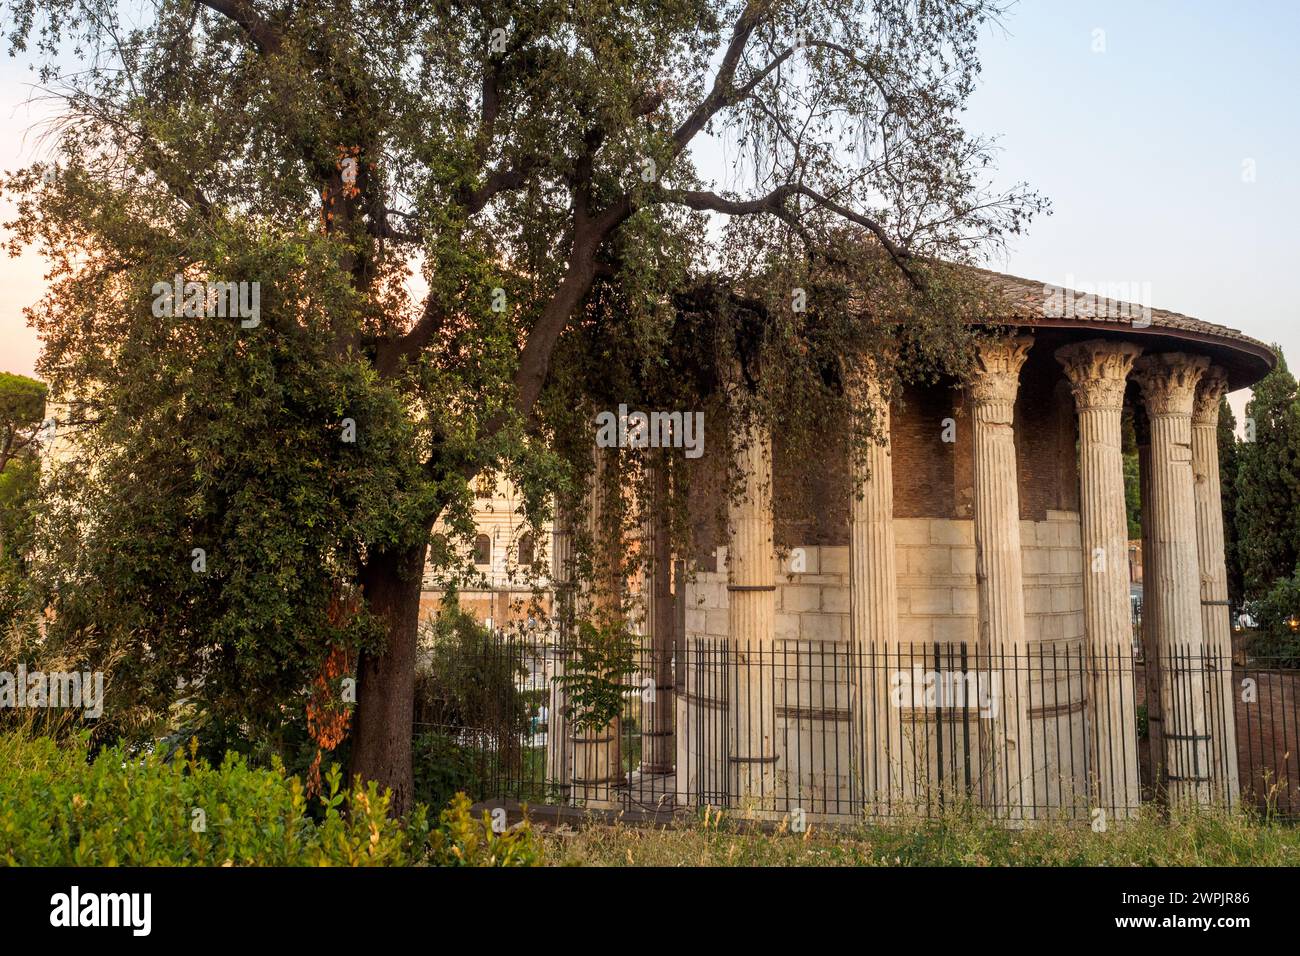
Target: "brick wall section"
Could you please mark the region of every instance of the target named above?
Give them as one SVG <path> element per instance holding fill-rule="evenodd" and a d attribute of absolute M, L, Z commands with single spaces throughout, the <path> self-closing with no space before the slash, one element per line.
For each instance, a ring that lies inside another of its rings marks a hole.
<path fill-rule="evenodd" d="M 906 387 L 892 410 L 891 444 L 894 467 L 894 512 L 897 519 L 971 519 L 973 502 L 973 433 L 963 391 L 949 378 L 934 384 Z M 1016 410 L 1016 437 L 1021 519 L 1046 522 L 1050 511 L 1078 512 L 1077 421 L 1067 383 L 1049 348 L 1032 349 L 1022 372 Z M 778 546 L 847 547 L 850 485 L 844 422 L 827 421 L 824 436 L 811 448 L 788 449 L 778 433 L 774 438 L 775 530 Z M 689 466 L 694 542 L 692 557 L 699 566 L 711 567 L 715 549 L 724 544 L 722 496 L 726 464 L 723 420 L 719 421 L 703 457 Z M 952 419 L 951 442 L 944 441 L 945 419 Z"/>
<path fill-rule="evenodd" d="M 1050 510 L 1079 511 L 1077 459 L 1077 421 L 1071 395 L 1059 365 L 1051 354 L 1036 349 L 1031 352 L 1022 372 L 1015 413 L 1016 449 L 1021 518 L 1042 521 Z"/>
<path fill-rule="evenodd" d="M 969 462 L 972 454 L 970 419 L 961 401 L 961 393 L 951 387 L 907 388 L 891 414 L 891 451 L 893 460 L 894 510 L 896 518 L 950 518 L 963 516 L 958 507 L 962 499 L 968 510 L 971 500 L 969 492 L 958 493 L 957 462 Z M 944 421 L 947 417 L 954 419 L 953 442 L 944 442 Z M 968 489 L 971 480 L 968 466 L 961 477 Z"/>

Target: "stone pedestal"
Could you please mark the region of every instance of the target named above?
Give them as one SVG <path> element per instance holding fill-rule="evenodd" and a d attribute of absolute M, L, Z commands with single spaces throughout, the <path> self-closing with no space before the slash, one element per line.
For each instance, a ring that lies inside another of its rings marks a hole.
<path fill-rule="evenodd" d="M 1146 600 L 1157 607 L 1156 638 L 1159 661 L 1166 772 L 1169 798 L 1173 806 L 1209 803 L 1211 774 L 1200 598 L 1200 564 L 1197 544 L 1191 446 L 1191 416 L 1196 387 L 1209 359 L 1180 352 L 1145 356 L 1137 362 L 1133 376 L 1140 387 L 1150 427 L 1150 523 L 1155 565 L 1146 585 Z"/>
<path fill-rule="evenodd" d="M 775 635 L 775 555 L 772 506 L 772 465 L 770 437 L 762 426 L 744 423 L 732 435 L 734 464 L 739 487 L 728 503 L 728 617 L 731 659 L 728 668 L 729 750 L 729 791 L 743 809 L 777 810 L 775 723 L 776 662 Z"/>
<path fill-rule="evenodd" d="M 1235 698 L 1232 672 L 1231 623 L 1229 608 L 1217 433 L 1220 401 L 1227 390 L 1226 377 L 1222 369 L 1210 366 L 1199 382 L 1194 403 L 1191 431 L 1192 466 L 1194 482 L 1196 537 L 1200 569 L 1201 620 L 1207 663 L 1207 717 L 1211 738 L 1211 762 L 1216 800 L 1234 807 L 1240 798 L 1235 723 Z"/>
<path fill-rule="evenodd" d="M 1138 763 L 1136 718 L 1121 425 L 1126 380 L 1141 349 L 1132 343 L 1095 340 L 1065 346 L 1055 353 L 1070 381 L 1078 415 L 1085 630 L 1088 666 L 1087 708 L 1092 807 L 1102 809 L 1110 821 L 1135 817 L 1141 802 Z"/>
<path fill-rule="evenodd" d="M 977 367 L 969 388 L 974 432 L 974 510 L 980 621 L 980 656 L 991 685 L 998 687 L 996 713 L 983 722 L 980 792 L 983 802 L 999 816 L 1014 821 L 1032 819 L 1035 813 L 1034 770 L 1029 721 L 1030 688 L 1029 675 L 1030 658 L 1026 640 L 1017 466 L 1013 422 L 1020 372 L 1034 339 L 1022 336 L 980 346 Z"/>

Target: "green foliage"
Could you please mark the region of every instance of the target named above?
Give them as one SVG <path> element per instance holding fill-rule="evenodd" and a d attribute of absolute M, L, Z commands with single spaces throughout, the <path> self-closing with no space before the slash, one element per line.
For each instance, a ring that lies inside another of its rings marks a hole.
<path fill-rule="evenodd" d="M 1127 533 L 1129 540 L 1141 539 L 1141 524 L 1140 520 L 1141 506 L 1138 456 L 1136 452 L 1123 454 L 1123 468 L 1125 488 L 1125 502 Z"/>
<path fill-rule="evenodd" d="M 13 446 L 23 435 L 31 433 L 44 419 L 47 389 L 44 383 L 29 377 L 0 371 L 0 452 L 7 454 L 14 450 Z"/>
<path fill-rule="evenodd" d="M 1130 540 L 1139 539 L 1141 535 L 1141 507 L 1139 463 L 1134 418 L 1130 413 L 1123 416 L 1121 431 L 1121 444 L 1125 492 L 1125 501 L 1127 525 L 1127 535 Z"/>
<path fill-rule="evenodd" d="M 570 722 L 574 729 L 592 731 L 607 727 L 622 713 L 629 680 L 636 672 L 636 638 L 625 625 L 617 621 L 594 621 L 585 619 L 577 622 L 576 635 L 572 643 L 572 654 L 566 660 L 564 672 L 555 679 L 564 689 L 571 707 Z"/>
<path fill-rule="evenodd" d="M 98 393 L 104 402 L 95 431 L 82 434 L 78 459 L 51 477 L 41 570 L 55 616 L 51 640 L 89 648 L 100 661 L 117 658 L 109 709 L 142 706 L 163 710 L 176 698 L 180 679 L 219 718 L 247 722 L 252 732 L 277 724 L 334 646 L 361 648 L 378 638 L 366 614 L 340 618 L 332 613 L 343 583 L 353 579 L 365 546 L 401 536 L 409 498 L 398 487 L 418 465 L 400 399 L 359 362 L 324 362 L 319 328 L 286 335 L 269 329 L 255 340 L 242 340 L 218 322 L 199 321 L 187 329 L 165 321 L 132 326 L 116 351 L 126 354 Z M 263 322 L 271 318 L 265 298 L 280 283 L 269 276 L 278 259 L 268 255 L 262 272 Z M 343 418 L 357 422 L 356 444 L 339 440 Z M 290 269 L 280 281 L 299 287 Z"/>
<path fill-rule="evenodd" d="M 1241 547 L 1238 538 L 1237 476 L 1240 468 L 1240 452 L 1236 436 L 1236 420 L 1225 394 L 1220 401 L 1217 431 L 1217 441 L 1220 469 L 1220 486 L 1225 544 L 1225 561 L 1229 600 L 1235 604 L 1240 604 L 1244 593 Z"/>
<path fill-rule="evenodd" d="M 1248 653 L 1259 657 L 1280 658 L 1294 666 L 1300 666 L 1300 566 L 1291 577 L 1278 577 L 1264 596 L 1252 605 L 1258 628 L 1250 634 Z"/>
<path fill-rule="evenodd" d="M 474 728 L 507 737 L 516 736 L 526 730 L 531 711 L 528 701 L 517 686 L 527 672 L 521 659 L 519 645 L 497 639 L 470 613 L 462 610 L 454 593 L 446 595 L 437 618 L 421 625 L 421 645 L 427 652 L 427 662 L 417 674 L 416 722 L 448 729 Z"/>
<path fill-rule="evenodd" d="M 525 756 L 521 742 L 528 730 L 534 702 L 518 686 L 527 673 L 517 644 L 494 637 L 474 616 L 462 609 L 454 592 L 445 595 L 437 618 L 421 625 L 421 646 L 426 656 L 416 677 L 415 721 L 420 730 L 412 741 L 415 798 L 432 806 L 443 806 L 455 792 L 464 791 L 477 798 L 486 796 L 484 785 L 489 765 L 499 772 L 516 772 Z"/>
<path fill-rule="evenodd" d="M 540 865 L 542 861 L 542 847 L 526 819 L 501 833 L 494 832 L 490 815 L 485 811 L 477 821 L 473 817 L 469 799 L 462 793 L 453 798 L 449 807 L 440 813 L 439 826 L 430 839 L 430 864 L 438 866 L 489 867 L 523 867 Z"/>
<path fill-rule="evenodd" d="M 35 511 L 40 479 L 40 461 L 34 455 L 13 458 L 0 474 L 0 560 L 19 568 L 25 567 L 33 542 L 36 515 Z"/>
<path fill-rule="evenodd" d="M 13 734 L 0 737 L 0 761 L 7 769 L 0 781 L 0 860 L 11 865 L 318 866 L 406 865 L 422 861 L 428 828 L 423 807 L 401 822 L 388 817 L 388 798 L 373 785 L 342 790 L 337 767 L 329 774 L 327 792 L 320 797 L 324 818 L 318 826 L 307 817 L 308 801 L 298 778 L 287 775 L 278 763 L 270 769 L 254 769 L 240 756 L 231 754 L 216 768 L 200 758 L 165 762 L 158 756 L 136 756 L 118 747 L 105 749 L 87 764 L 84 746 Z"/>
<path fill-rule="evenodd" d="M 1277 366 L 1254 387 L 1253 396 L 1246 410 L 1247 440 L 1240 444 L 1235 484 L 1237 552 L 1241 565 L 1245 597 L 1257 599 L 1268 593 L 1276 579 L 1289 575 L 1300 557 L 1300 403 L 1297 399 L 1297 384 L 1279 350 Z"/>
<path fill-rule="evenodd" d="M 493 777 L 487 771 L 492 757 L 480 748 L 460 741 L 452 735 L 441 731 L 423 731 L 416 733 L 412 742 L 412 750 L 415 799 L 428 806 L 443 806 L 458 793 L 466 793 L 477 799 L 494 795 L 486 792 L 488 783 Z"/>
<path fill-rule="evenodd" d="M 111 0 L 15 0 L 4 6 L 3 33 L 65 94 L 49 161 L 5 177 L 2 188 L 16 210 L 9 248 L 39 247 L 54 279 L 29 316 L 45 343 L 39 372 L 81 422 L 72 459 L 49 484 L 39 581 L 55 614 L 50 642 L 101 667 L 113 662 L 108 709 L 164 716 L 182 692 L 216 720 L 268 740 L 302 711 L 301 690 L 339 646 L 366 658 L 415 639 L 411 605 L 434 523 L 461 537 L 470 529 L 469 477 L 492 467 L 520 485 L 530 520 L 585 473 L 572 443 L 590 399 L 653 397 L 687 410 L 718 390 L 714 354 L 732 355 L 740 325 L 772 356 L 767 412 L 790 412 L 789 431 L 822 429 L 818 401 L 836 392 L 833 361 L 870 340 L 862 328 L 919 316 L 908 351 L 955 359 L 965 343 L 952 277 L 923 261 L 965 260 L 1019 232 L 1044 201 L 1021 186 L 992 188 L 993 144 L 962 129 L 960 119 L 978 74 L 978 37 L 1001 10 L 994 1 L 823 0 L 797 5 L 724 2 L 539 3 L 526 0 L 460 7 L 359 0 L 342 17 L 336 4 L 279 0 L 234 4 L 160 3 L 129 11 Z M 156 283 L 182 280 L 259 283 L 261 321 L 251 328 L 230 317 L 155 316 Z M 700 327 L 673 297 L 718 261 L 765 306 Z M 725 129 L 736 141 L 738 195 L 702 191 L 693 140 Z M 387 726 L 379 707 L 367 767 L 398 782 L 407 727 Z M 375 668 L 358 711 L 412 693 L 409 668 Z M 792 315 L 787 290 L 808 260 L 841 262 L 838 272 L 810 275 L 813 309 Z M 705 210 L 737 214 L 742 223 L 723 232 L 706 229 Z M 616 678 L 623 661 L 592 648 L 594 666 Z M 860 275 L 867 307 L 849 306 L 847 277 Z M 338 595 L 362 598 L 358 615 L 332 614 Z M 863 246 L 876 261 L 869 280 L 848 251 Z M 455 548 L 437 549 L 434 571 L 456 567 Z M 662 390 L 676 368 L 699 371 Z M 206 552 L 206 571 L 193 571 L 194 548 Z"/>
<path fill-rule="evenodd" d="M 33 545 L 40 475 L 38 437 L 46 406 L 46 389 L 44 384 L 28 377 L 0 372 L 0 631 L 15 626 L 22 616 L 29 616 L 38 605 L 28 579 L 28 564 Z"/>
<path fill-rule="evenodd" d="M 88 762 L 84 736 L 59 743 L 47 737 L 0 733 L 0 864 L 38 866 L 390 866 L 420 865 L 529 866 L 541 862 L 540 844 L 526 822 L 501 834 L 493 834 L 490 822 L 473 821 L 465 795 L 457 796 L 431 831 L 423 804 L 400 820 L 389 816 L 389 797 L 372 783 L 344 788 L 337 765 L 325 774 L 326 790 L 311 807 L 300 780 L 276 762 L 269 768 L 255 769 L 241 755 L 229 754 L 215 767 L 194 752 L 167 761 L 157 754 L 141 756 L 119 747 L 105 748 Z"/>

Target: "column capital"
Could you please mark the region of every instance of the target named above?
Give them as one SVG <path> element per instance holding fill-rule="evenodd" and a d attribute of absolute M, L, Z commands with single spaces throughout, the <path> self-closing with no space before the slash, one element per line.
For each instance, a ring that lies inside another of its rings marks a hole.
<path fill-rule="evenodd" d="M 1142 350 L 1140 346 L 1128 341 L 1106 340 L 1097 339 L 1069 344 L 1058 349 L 1054 354 L 1063 367 L 1078 408 L 1106 408 L 1121 411 L 1128 376 Z"/>
<path fill-rule="evenodd" d="M 975 404 L 1014 404 L 1019 384 L 1019 375 L 1034 340 L 1029 334 L 983 342 L 977 346 L 975 369 L 969 387 L 970 394 Z"/>
<path fill-rule="evenodd" d="M 1227 383 L 1226 372 L 1219 366 L 1211 365 L 1206 369 L 1197 386 L 1192 416 L 1194 424 L 1217 426 L 1219 413 L 1220 401 L 1227 392 Z"/>
<path fill-rule="evenodd" d="M 1209 363 L 1209 357 L 1179 352 L 1148 354 L 1135 363 L 1133 377 L 1141 389 L 1144 405 L 1150 416 L 1191 414 L 1197 385 Z"/>

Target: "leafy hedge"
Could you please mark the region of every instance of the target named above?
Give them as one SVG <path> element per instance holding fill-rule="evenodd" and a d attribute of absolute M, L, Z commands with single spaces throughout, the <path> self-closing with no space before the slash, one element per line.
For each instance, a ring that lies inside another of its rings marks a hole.
<path fill-rule="evenodd" d="M 0 740 L 0 862 L 9 865 L 351 866 L 394 865 L 520 866 L 540 863 L 538 843 L 527 823 L 497 835 L 486 816 L 473 820 L 468 799 L 458 795 L 431 828 L 423 804 L 401 821 L 388 817 L 389 798 L 373 785 L 342 790 L 337 765 L 327 774 L 319 822 L 312 820 L 302 783 L 277 761 L 269 768 L 253 768 L 242 755 L 228 754 L 216 768 L 194 754 L 168 762 L 158 755 L 135 756 L 118 747 L 105 749 L 88 763 L 83 738 L 70 745 L 43 738 L 7 733 Z"/>

